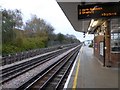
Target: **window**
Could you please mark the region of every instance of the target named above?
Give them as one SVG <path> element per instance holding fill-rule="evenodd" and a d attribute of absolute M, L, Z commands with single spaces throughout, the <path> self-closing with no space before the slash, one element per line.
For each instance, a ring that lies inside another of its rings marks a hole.
<path fill-rule="evenodd" d="M 120 52 L 120 32 L 112 32 L 111 35 L 111 48 L 112 52 Z"/>
<path fill-rule="evenodd" d="M 111 49 L 112 53 L 120 53 L 120 18 L 116 18 L 118 19 L 111 19 L 110 25 L 111 27 Z"/>

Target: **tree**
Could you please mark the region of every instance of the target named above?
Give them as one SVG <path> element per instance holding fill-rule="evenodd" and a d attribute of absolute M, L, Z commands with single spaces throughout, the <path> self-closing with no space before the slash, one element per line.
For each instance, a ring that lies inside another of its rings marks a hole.
<path fill-rule="evenodd" d="M 13 19 L 15 23 L 15 27 L 17 28 L 21 28 L 23 26 L 22 15 L 21 11 L 17 9 L 16 9 L 13 11 L 12 12 Z"/>
<path fill-rule="evenodd" d="M 57 36 L 57 38 L 60 43 L 61 44 L 62 44 L 64 39 L 65 39 L 65 36 L 63 34 L 59 33 Z"/>
<path fill-rule="evenodd" d="M 21 12 L 18 10 L 17 9 L 13 11 L 11 10 L 2 9 L 2 39 L 3 43 L 5 43 L 13 41 L 15 37 L 15 32 L 12 30 L 16 27 L 20 28 L 22 25 L 22 19 Z"/>
<path fill-rule="evenodd" d="M 39 18 L 38 19 L 36 15 L 35 15 L 33 16 L 32 17 L 30 21 L 29 19 L 26 23 L 26 25 L 24 25 L 24 28 L 27 32 L 28 36 L 33 37 L 36 35 L 39 36 L 41 36 L 41 33 L 44 33 L 45 35 L 45 25 L 46 25 L 45 21 Z"/>
<path fill-rule="evenodd" d="M 15 35 L 14 31 L 13 33 L 13 28 L 15 24 L 15 21 L 14 23 L 13 18 L 11 14 L 10 15 L 10 11 L 4 10 L 2 12 L 2 42 L 4 43 L 8 43 L 6 42 L 12 41 Z"/>
<path fill-rule="evenodd" d="M 52 35 L 53 37 L 53 33 L 54 29 L 51 25 L 46 23 L 44 20 L 39 18 L 35 15 L 33 15 L 31 19 L 32 20 L 29 20 L 27 21 L 25 27 L 24 25 L 24 29 L 25 29 L 28 36 L 29 37 L 38 37 L 42 39 L 43 38 L 45 39 L 43 40 L 46 46 L 47 46 L 48 41 L 51 41 L 53 39 Z"/>
<path fill-rule="evenodd" d="M 45 21 L 39 18 L 35 15 L 33 16 L 32 17 L 30 21 L 29 19 L 26 23 L 26 25 L 24 25 L 24 29 L 27 30 L 29 30 L 33 32 L 38 32 L 44 30 L 45 30 L 46 25 Z"/>

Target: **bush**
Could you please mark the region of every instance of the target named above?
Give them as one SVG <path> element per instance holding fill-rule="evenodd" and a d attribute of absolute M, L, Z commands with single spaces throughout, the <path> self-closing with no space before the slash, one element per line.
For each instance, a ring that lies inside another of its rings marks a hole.
<path fill-rule="evenodd" d="M 8 54 L 17 52 L 21 51 L 21 49 L 15 46 L 8 44 L 3 44 L 2 49 L 2 54 Z"/>

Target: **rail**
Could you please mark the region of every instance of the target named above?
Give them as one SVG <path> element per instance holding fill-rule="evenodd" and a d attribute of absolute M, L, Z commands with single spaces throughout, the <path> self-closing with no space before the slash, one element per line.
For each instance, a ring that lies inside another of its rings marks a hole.
<path fill-rule="evenodd" d="M 68 70 L 66 71 L 62 71 L 66 73 L 62 74 L 63 75 L 65 75 L 61 77 L 59 81 L 60 82 L 57 82 L 56 88 L 59 88 L 60 83 L 62 82 L 64 77 L 69 70 L 70 67 L 74 61 L 79 49 L 80 49 L 80 46 L 78 47 L 74 50 L 71 52 L 70 52 L 64 57 L 59 60 L 59 62 L 57 62 L 52 65 L 48 67 L 44 70 L 42 70 L 44 71 L 40 73 L 34 77 L 30 80 L 19 87 L 17 88 L 20 90 L 27 90 L 35 88 L 43 89 L 47 89 L 45 87 L 48 85 L 51 80 L 54 80 L 52 79 L 56 76 L 54 75 L 57 75 L 59 71 L 64 70 Z M 67 68 L 64 67 L 67 66 Z"/>

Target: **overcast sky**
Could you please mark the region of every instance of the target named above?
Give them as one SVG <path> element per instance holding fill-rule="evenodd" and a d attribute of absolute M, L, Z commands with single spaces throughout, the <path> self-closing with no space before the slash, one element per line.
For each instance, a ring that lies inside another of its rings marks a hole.
<path fill-rule="evenodd" d="M 31 18 L 31 15 L 38 15 L 36 16 L 45 20 L 45 21 L 53 26 L 55 30 L 54 32 L 57 33 L 61 33 L 65 35 L 67 34 L 71 34 L 76 36 L 80 41 L 89 40 L 93 39 L 93 36 L 89 35 L 86 36 L 86 38 L 83 38 L 83 33 L 75 31 L 68 20 L 59 6 L 56 1 L 57 0 L 0 0 L 0 5 L 2 8 L 11 9 L 13 10 L 16 9 L 22 10 L 21 11 L 23 15 L 23 20 L 25 21 Z"/>

